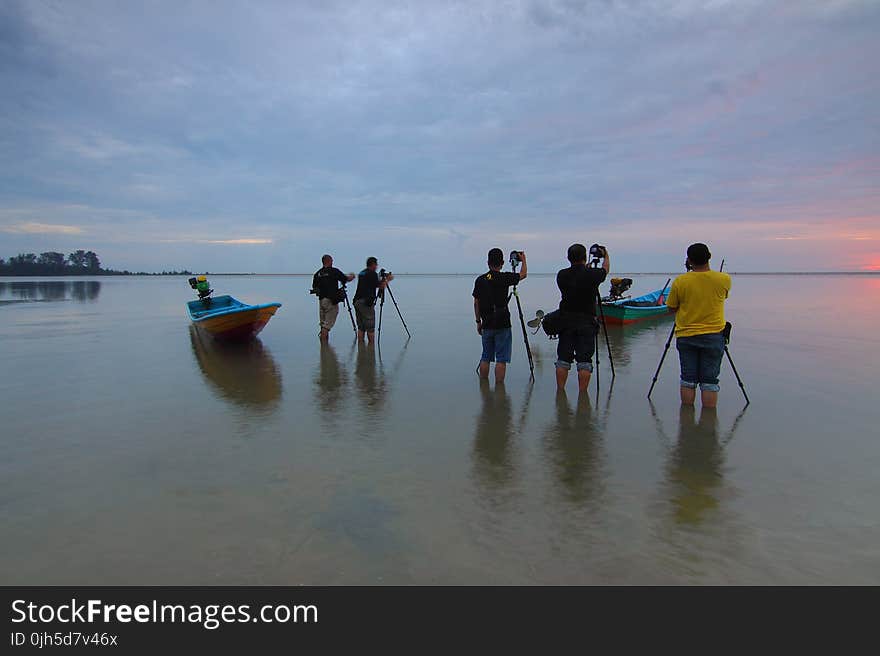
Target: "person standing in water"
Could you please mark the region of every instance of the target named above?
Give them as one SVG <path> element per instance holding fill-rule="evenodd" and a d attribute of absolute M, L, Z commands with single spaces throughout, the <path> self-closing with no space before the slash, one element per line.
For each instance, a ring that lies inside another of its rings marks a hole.
<path fill-rule="evenodd" d="M 489 272 L 477 277 L 472 295 L 474 299 L 474 310 L 478 333 L 482 339 L 483 351 L 478 369 L 479 377 L 486 380 L 489 376 L 490 362 L 495 362 L 495 383 L 503 382 L 506 374 L 506 365 L 511 361 L 512 345 L 511 317 L 508 305 L 510 298 L 509 288 L 527 277 L 527 265 L 524 251 L 519 253 L 522 264 L 519 272 L 501 272 L 504 262 L 503 252 L 498 248 L 493 248 L 488 253 Z"/>
<path fill-rule="evenodd" d="M 344 285 L 354 279 L 354 274 L 345 274 L 333 266 L 333 258 L 326 253 L 322 258 L 322 267 L 314 274 L 313 279 L 312 291 L 318 295 L 319 303 L 320 340 L 325 341 L 329 340 L 329 333 L 335 324 L 338 314 L 338 304 L 344 301 L 345 290 L 338 285 Z"/>
<path fill-rule="evenodd" d="M 369 344 L 373 344 L 375 340 L 375 307 L 377 296 L 377 292 L 386 288 L 388 282 L 394 279 L 394 275 L 387 273 L 381 281 L 376 269 L 378 265 L 377 257 L 368 257 L 366 261 L 366 268 L 358 274 L 358 283 L 353 302 L 357 325 L 357 340 L 363 342 L 365 335 Z"/>
<path fill-rule="evenodd" d="M 704 408 L 716 408 L 719 389 L 718 378 L 725 347 L 725 326 L 724 304 L 731 288 L 731 278 L 728 274 L 712 271 L 708 265 L 712 254 L 704 243 L 695 243 L 687 248 L 687 263 L 688 273 L 677 277 L 673 282 L 665 304 L 676 314 L 675 324 L 676 346 L 679 353 L 681 375 L 680 386 L 680 398 L 683 405 L 695 404 L 697 385 L 701 390 L 701 403 Z"/>

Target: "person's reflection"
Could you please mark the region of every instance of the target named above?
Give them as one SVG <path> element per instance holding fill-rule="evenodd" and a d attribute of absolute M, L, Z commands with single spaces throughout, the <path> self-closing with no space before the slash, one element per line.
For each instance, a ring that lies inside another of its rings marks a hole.
<path fill-rule="evenodd" d="M 601 466 L 603 459 L 601 444 L 601 432 L 594 419 L 591 401 L 587 393 L 579 394 L 575 408 L 572 410 L 565 390 L 559 390 L 556 396 L 556 421 L 546 433 L 545 444 L 548 460 L 562 495 L 569 501 L 579 506 L 594 500 L 601 494 L 603 486 Z"/>
<path fill-rule="evenodd" d="M 345 395 L 347 384 L 346 373 L 341 367 L 337 354 L 332 345 L 327 342 L 322 342 L 320 346 L 320 360 L 315 391 L 316 401 L 320 409 L 325 416 L 332 419 L 340 409 Z"/>
<path fill-rule="evenodd" d="M 667 481 L 670 486 L 670 500 L 674 521 L 683 524 L 700 524 L 719 504 L 719 495 L 722 482 L 724 461 L 723 449 L 718 436 L 718 420 L 715 408 L 702 408 L 698 422 L 694 406 L 681 405 L 678 439 L 671 451 L 667 468 Z"/>
<path fill-rule="evenodd" d="M 358 341 L 354 376 L 359 399 L 363 407 L 364 413 L 369 419 L 379 419 L 384 409 L 387 392 L 387 386 L 384 374 L 377 365 L 377 355 L 375 345 Z"/>
<path fill-rule="evenodd" d="M 190 333 L 192 349 L 200 369 L 205 378 L 223 399 L 252 411 L 269 412 L 276 410 L 282 395 L 282 381 L 280 371 L 272 355 L 258 338 L 244 343 L 224 343 L 203 335 L 197 328 L 190 326 Z"/>
<path fill-rule="evenodd" d="M 489 380 L 480 379 L 480 391 L 482 404 L 475 431 L 473 456 L 474 472 L 477 482 L 488 490 L 495 491 L 508 487 L 515 477 L 515 465 L 511 450 L 512 435 L 514 431 L 511 400 L 507 393 L 504 383 L 496 383 L 494 390 L 490 388 Z"/>

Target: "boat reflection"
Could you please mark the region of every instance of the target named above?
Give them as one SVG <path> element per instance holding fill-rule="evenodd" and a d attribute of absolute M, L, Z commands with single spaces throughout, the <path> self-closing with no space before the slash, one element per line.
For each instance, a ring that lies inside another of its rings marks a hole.
<path fill-rule="evenodd" d="M 101 289 L 101 282 L 93 280 L 84 281 L 43 280 L 39 281 L 8 281 L 0 282 L 0 303 L 33 302 L 52 302 L 70 300 L 81 302 L 95 301 L 98 297 Z"/>
<path fill-rule="evenodd" d="M 515 480 L 516 466 L 512 453 L 511 444 L 514 431 L 512 403 L 503 383 L 496 383 L 495 388 L 491 388 L 488 380 L 480 379 L 481 410 L 476 426 L 473 449 L 473 459 L 474 475 L 478 483 L 489 490 L 499 490 L 507 487 Z"/>
<path fill-rule="evenodd" d="M 544 445 L 547 460 L 552 471 L 560 493 L 567 501 L 579 506 L 598 500 L 604 489 L 602 431 L 596 420 L 589 395 L 585 393 L 580 394 L 573 410 L 565 391 L 558 391 L 556 397 L 556 420 L 545 432 Z"/>
<path fill-rule="evenodd" d="M 280 371 L 270 351 L 257 339 L 241 343 L 227 343 L 212 339 L 200 333 L 194 326 L 189 326 L 193 352 L 202 373 L 210 385 L 223 399 L 250 410 L 264 412 L 275 412 L 282 397 L 282 379 Z"/>

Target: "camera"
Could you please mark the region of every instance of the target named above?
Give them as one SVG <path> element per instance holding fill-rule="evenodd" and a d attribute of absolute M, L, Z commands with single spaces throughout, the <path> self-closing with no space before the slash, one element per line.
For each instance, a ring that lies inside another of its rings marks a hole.
<path fill-rule="evenodd" d="M 387 271 L 383 268 L 381 269 L 380 270 L 380 279 L 384 281 L 389 275 L 393 275 L 391 271 Z"/>
<path fill-rule="evenodd" d="M 509 260 L 512 268 L 515 269 L 522 263 L 522 259 L 520 253 L 520 251 L 512 250 L 509 256 Z"/>
<path fill-rule="evenodd" d="M 597 244 L 590 245 L 589 254 L 591 258 L 596 259 L 604 258 L 606 255 L 606 249 L 604 246 Z"/>

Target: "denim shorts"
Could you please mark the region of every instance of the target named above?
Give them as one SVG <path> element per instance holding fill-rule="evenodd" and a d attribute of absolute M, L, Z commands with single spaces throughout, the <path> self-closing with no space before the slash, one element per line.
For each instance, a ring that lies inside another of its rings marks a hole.
<path fill-rule="evenodd" d="M 590 315 L 576 316 L 569 314 L 562 317 L 563 327 L 559 334 L 557 349 L 557 360 L 554 365 L 558 368 L 570 370 L 573 361 L 577 362 L 577 370 L 593 371 L 592 358 L 595 348 L 595 341 L 597 326 L 596 320 Z"/>
<path fill-rule="evenodd" d="M 512 329 L 510 327 L 501 329 L 492 329 L 484 328 L 482 331 L 482 344 L 483 350 L 481 361 L 488 362 L 509 363 L 511 359 L 512 347 Z"/>
<path fill-rule="evenodd" d="M 725 345 L 723 333 L 712 333 L 685 337 L 679 337 L 675 343 L 679 354 L 681 373 L 681 386 L 694 389 L 699 385 L 703 391 L 716 392 L 720 390 L 718 378 Z"/>

